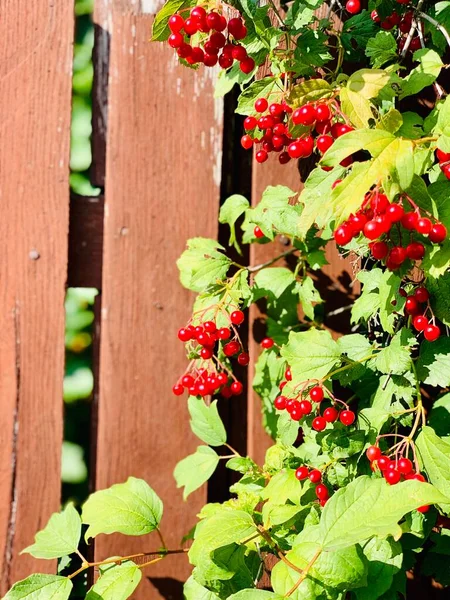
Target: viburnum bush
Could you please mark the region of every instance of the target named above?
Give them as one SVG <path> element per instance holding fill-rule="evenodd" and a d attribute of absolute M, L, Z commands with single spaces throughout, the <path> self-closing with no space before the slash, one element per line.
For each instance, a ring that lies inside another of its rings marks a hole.
<path fill-rule="evenodd" d="M 230 488 L 231 500 L 204 506 L 185 548 L 168 549 L 159 528 L 164 507 L 156 494 L 145 482 L 133 478 L 90 496 L 79 515 L 72 506 L 53 516 L 27 552 L 38 558 L 60 559 L 60 575 L 34 575 L 12 586 L 6 600 L 68 600 L 74 576 L 99 566 L 100 576 L 85 598 L 122 600 L 129 597 L 140 582 L 143 567 L 183 551 L 194 568 L 184 588 L 185 600 L 263 600 L 289 598 L 296 600 L 395 600 L 405 596 L 407 572 L 433 577 L 442 586 L 450 585 L 450 393 L 446 393 L 450 382 L 450 247 L 447 232 L 450 222 L 450 100 L 447 96 L 450 36 L 450 2 L 375 0 L 368 3 L 313 0 L 277 5 L 245 0 L 196 4 L 195 0 L 169 0 L 154 20 L 153 38 L 171 46 L 181 63 L 195 70 L 218 65 L 217 96 L 238 85 L 242 88 L 236 111 L 244 117 L 241 143 L 263 164 L 274 153 L 281 163 L 305 159 L 311 170 L 300 193 L 281 185 L 268 187 L 255 207 L 239 194 L 229 197 L 220 209 L 220 222 L 229 226 L 234 258 L 245 244 L 269 244 L 282 235 L 287 250 L 262 265 L 238 264 L 215 239 L 191 238 L 178 262 L 182 285 L 198 294 L 189 321 L 179 324 L 178 338 L 187 351 L 186 368 L 173 383 L 173 393 L 188 402 L 192 430 L 203 444 L 175 467 L 175 479 L 186 497 L 209 479 L 221 460 L 242 477 Z M 217 405 L 243 393 L 244 383 L 235 375 L 250 363 L 241 329 L 249 306 L 262 298 L 267 303 L 266 333 L 251 384 L 263 403 L 263 425 L 274 439 L 261 466 L 230 447 Z M 335 340 L 323 325 L 326 309 L 316 286 L 318 271 L 326 264 L 324 246 L 336 242 L 342 255 L 351 255 L 362 292 L 351 307 L 352 333 Z M 88 526 L 85 539 L 114 532 L 130 535 L 160 534 L 155 552 L 88 562 L 78 549 L 83 524 Z M 258 76 L 258 66 L 268 64 L 267 76 Z M 78 562 L 71 572 L 68 564 L 71 553 Z"/>

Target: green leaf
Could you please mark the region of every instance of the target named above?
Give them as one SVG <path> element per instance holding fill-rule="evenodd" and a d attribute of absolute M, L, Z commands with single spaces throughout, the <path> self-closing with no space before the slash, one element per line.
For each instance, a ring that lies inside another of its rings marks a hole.
<path fill-rule="evenodd" d="M 268 500 L 273 504 L 280 505 L 285 504 L 288 499 L 295 504 L 299 504 L 300 498 L 302 494 L 302 486 L 296 478 L 295 475 L 295 469 L 289 469 L 285 468 L 278 472 L 272 477 L 267 485 L 264 489 L 261 495 L 262 498 Z"/>
<path fill-rule="evenodd" d="M 355 430 L 349 431 L 348 427 L 338 424 L 334 429 L 322 433 L 321 445 L 324 453 L 335 459 L 344 459 L 359 453 L 363 450 L 365 443 L 365 432 L 361 430 Z"/>
<path fill-rule="evenodd" d="M 272 592 L 267 591 L 258 589 L 244 589 L 237 593 L 230 596 L 228 600 L 283 600 L 283 596 L 280 596 Z"/>
<path fill-rule="evenodd" d="M 169 17 L 183 8 L 195 6 L 197 0 L 167 0 L 161 9 L 157 14 L 153 23 L 152 30 L 152 41 L 166 41 L 171 33 L 168 25 Z"/>
<path fill-rule="evenodd" d="M 390 589 L 394 575 L 401 569 L 403 558 L 401 543 L 396 542 L 389 538 L 381 540 L 374 537 L 367 542 L 363 547 L 363 551 L 368 561 L 368 569 L 367 586 L 355 590 L 356 600 L 376 600 L 381 597 L 384 593 Z"/>
<path fill-rule="evenodd" d="M 298 422 L 294 421 L 287 412 L 282 412 L 278 419 L 277 424 L 277 434 L 276 436 L 281 442 L 287 446 L 293 445 L 296 440 L 298 436 L 299 426 Z"/>
<path fill-rule="evenodd" d="M 219 457 L 213 449 L 207 446 L 199 446 L 194 454 L 188 456 L 178 463 L 174 471 L 174 476 L 178 487 L 184 487 L 183 496 L 184 500 L 193 492 L 203 485 L 211 476 L 215 470 L 219 462 Z"/>
<path fill-rule="evenodd" d="M 68 600 L 73 586 L 71 581 L 66 577 L 44 574 L 33 574 L 25 579 L 14 584 L 4 597 L 3 600 Z"/>
<path fill-rule="evenodd" d="M 101 568 L 101 575 L 86 595 L 86 600 L 120 600 L 125 600 L 130 597 L 140 582 L 142 575 L 140 568 L 133 562 L 127 561 L 120 564 L 114 564 Z"/>
<path fill-rule="evenodd" d="M 394 335 L 389 345 L 382 349 L 374 360 L 375 367 L 382 373 L 387 374 L 396 374 L 401 375 L 410 370 L 412 362 L 411 357 L 411 349 L 417 345 L 417 341 L 415 337 L 409 329 L 403 328 Z"/>
<path fill-rule="evenodd" d="M 362 321 L 368 321 L 373 315 L 377 313 L 380 307 L 380 298 L 378 293 L 364 291 L 355 301 L 351 310 L 352 317 L 350 322 L 355 323 Z"/>
<path fill-rule="evenodd" d="M 343 159 L 363 149 L 367 150 L 374 158 L 379 157 L 388 146 L 393 143 L 396 139 L 392 134 L 386 131 L 377 129 L 358 129 L 360 130 L 350 132 L 337 139 L 325 154 L 321 162 L 327 166 L 335 166 L 340 163 Z"/>
<path fill-rule="evenodd" d="M 446 498 L 439 491 L 429 484 L 416 481 L 406 481 L 391 487 L 383 478 L 373 479 L 365 475 L 356 479 L 346 487 L 339 490 L 332 496 L 325 506 L 320 523 L 323 547 L 328 550 L 343 548 L 362 542 L 374 536 L 383 537 L 390 535 L 398 539 L 402 533 L 398 523 L 405 514 L 423 505 L 443 502 Z"/>
<path fill-rule="evenodd" d="M 277 233 L 295 236 L 297 231 L 297 225 L 301 209 L 300 205 L 291 203 L 292 198 L 298 194 L 285 186 L 277 185 L 279 186 L 268 186 L 263 193 L 261 200 L 255 208 L 247 210 L 243 228 L 245 232 L 251 227 L 251 239 L 253 239 L 253 233 L 254 225 L 258 225 L 263 231 L 268 239 L 273 240 Z M 244 235 L 244 241 L 247 241 Z"/>
<path fill-rule="evenodd" d="M 310 79 L 293 87 L 288 100 L 289 104 L 294 108 L 300 107 L 307 103 L 319 100 L 323 98 L 331 97 L 333 90 L 329 83 L 322 79 Z"/>
<path fill-rule="evenodd" d="M 445 504 L 450 504 L 450 444 L 438 436 L 431 427 L 425 426 L 422 429 L 416 441 L 416 445 L 425 470 L 431 483 L 441 492 L 446 496 L 447 500 L 442 502 Z M 446 508 L 450 509 L 450 505 Z"/>
<path fill-rule="evenodd" d="M 358 128 L 365 128 L 369 127 L 369 121 L 374 118 L 371 107 L 370 102 L 360 94 L 351 90 L 346 88 L 342 88 L 340 96 L 342 110 L 346 115 L 352 124 L 354 126 Z"/>
<path fill-rule="evenodd" d="M 279 78 L 270 76 L 253 82 L 243 91 L 239 97 L 236 112 L 243 115 L 250 115 L 255 112 L 254 105 L 257 98 L 264 97 L 267 99 L 269 103 L 277 102 L 281 99 L 283 91 L 283 87 L 280 82 Z"/>
<path fill-rule="evenodd" d="M 412 112 L 408 111 L 402 113 L 403 124 L 397 132 L 397 135 L 403 137 L 411 139 L 418 139 L 424 135 L 423 126 L 423 119 L 419 114 Z"/>
<path fill-rule="evenodd" d="M 258 288 L 264 291 L 265 296 L 268 293 L 272 294 L 275 298 L 279 298 L 287 288 L 295 282 L 295 277 L 292 271 L 283 267 L 264 268 L 256 274 L 254 281 Z"/>
<path fill-rule="evenodd" d="M 225 223 L 230 226 L 230 231 L 229 246 L 233 245 L 238 248 L 236 241 L 235 224 L 238 219 L 249 207 L 249 202 L 244 196 L 236 194 L 229 197 L 220 208 L 219 217 L 219 222 L 223 224 Z"/>
<path fill-rule="evenodd" d="M 419 66 L 412 70 L 401 82 L 402 91 L 400 95 L 400 100 L 411 95 L 418 94 L 421 90 L 430 85 L 437 79 L 443 66 L 441 58 L 437 52 L 431 49 L 424 48 L 415 52 L 413 57 L 415 61 L 419 61 Z"/>
<path fill-rule="evenodd" d="M 350 77 L 347 83 L 347 88 L 362 95 L 366 99 L 376 98 L 381 91 L 390 81 L 390 75 L 386 71 L 379 69 L 362 69 L 353 73 Z"/>
<path fill-rule="evenodd" d="M 220 446 L 225 444 L 227 437 L 226 431 L 217 409 L 217 399 L 208 406 L 202 398 L 198 398 L 194 396 L 190 396 L 188 400 L 188 407 L 191 419 L 190 423 L 193 433 L 202 441 L 212 446 Z"/>
<path fill-rule="evenodd" d="M 376 36 L 368 41 L 365 52 L 366 56 L 371 59 L 371 63 L 374 68 L 378 68 L 391 61 L 395 61 L 398 57 L 398 50 L 396 41 L 392 33 L 385 31 L 379 31 Z"/>
<path fill-rule="evenodd" d="M 448 435 L 450 431 L 450 393 L 447 393 L 434 402 L 431 410 L 428 416 L 428 425 L 433 428 L 437 435 L 442 437 Z"/>
<path fill-rule="evenodd" d="M 298 283 L 297 288 L 301 305 L 304 312 L 307 317 L 312 320 L 314 319 L 314 305 L 323 302 L 318 291 L 314 286 L 314 283 L 311 277 L 305 277 L 301 283 Z"/>
<path fill-rule="evenodd" d="M 163 503 L 153 490 L 145 481 L 130 476 L 125 483 L 116 484 L 107 489 L 92 493 L 82 508 L 82 522 L 89 525 L 85 535 L 86 540 L 101 533 L 108 534 L 116 532 L 132 536 L 145 535 L 158 528 L 163 512 Z"/>
<path fill-rule="evenodd" d="M 403 122 L 403 118 L 402 113 L 393 108 L 381 117 L 376 127 L 387 131 L 391 133 L 396 133 L 402 126 Z"/>
<path fill-rule="evenodd" d="M 193 238 L 187 241 L 187 248 L 177 261 L 177 265 L 180 272 L 180 279 L 183 286 L 193 291 L 200 292 L 210 285 L 222 281 L 225 277 L 231 264 L 231 260 L 222 253 L 224 248 L 214 240 L 203 238 Z"/>
<path fill-rule="evenodd" d="M 21 553 L 26 553 L 30 554 L 36 558 L 47 559 L 59 558 L 72 553 L 78 549 L 81 533 L 81 519 L 78 512 L 70 502 L 61 513 L 56 513 L 51 516 L 45 528 L 36 534 L 34 544 L 24 549 Z"/>
<path fill-rule="evenodd" d="M 323 0 L 295 0 L 290 7 L 285 18 L 285 24 L 295 29 L 299 29 L 305 25 L 309 25 L 311 21 L 315 10 L 322 4 Z"/>
<path fill-rule="evenodd" d="M 294 60 L 289 63 L 292 67 L 296 75 L 311 75 L 316 72 L 315 69 L 326 64 L 332 57 L 328 50 L 327 43 L 327 36 L 322 31 L 308 27 L 304 27 L 300 33 L 296 40 L 296 46 L 294 52 Z M 295 87 L 292 92 L 295 94 Z"/>
<path fill-rule="evenodd" d="M 274 400 L 279 393 L 279 384 L 283 376 L 285 369 L 285 362 L 274 352 L 262 352 L 258 358 L 255 367 L 255 372 L 252 385 L 254 390 L 260 397 L 263 403 L 263 425 L 266 430 L 272 437 L 276 437 L 277 417 L 276 411 L 273 404 Z"/>
<path fill-rule="evenodd" d="M 420 356 L 417 365 L 417 370 L 419 379 L 428 385 L 442 387 L 446 387 L 450 385 L 450 339 L 446 337 L 442 337 L 433 343 L 424 341 L 421 345 Z"/>
<path fill-rule="evenodd" d="M 450 325 L 450 273 L 447 272 L 446 274 L 436 279 L 432 277 L 427 277 L 427 289 L 429 290 L 431 297 L 431 305 L 435 316 L 446 325 Z"/>
<path fill-rule="evenodd" d="M 305 332 L 290 332 L 288 344 L 282 348 L 281 353 L 291 368 L 294 383 L 298 383 L 311 379 L 320 379 L 328 374 L 331 370 L 340 360 L 341 355 L 337 343 L 332 339 L 331 334 L 327 331 L 320 331 L 316 329 L 311 329 Z"/>
<path fill-rule="evenodd" d="M 394 326 L 396 319 L 396 313 L 402 311 L 405 301 L 399 293 L 401 282 L 401 278 L 397 275 L 387 270 L 382 275 L 379 285 L 380 309 L 380 321 L 384 330 L 392 334 L 394 333 Z"/>
<path fill-rule="evenodd" d="M 220 600 L 219 596 L 218 596 L 213 592 L 209 590 L 196 581 L 194 577 L 192 576 L 188 578 L 183 587 L 183 596 L 184 600 Z"/>

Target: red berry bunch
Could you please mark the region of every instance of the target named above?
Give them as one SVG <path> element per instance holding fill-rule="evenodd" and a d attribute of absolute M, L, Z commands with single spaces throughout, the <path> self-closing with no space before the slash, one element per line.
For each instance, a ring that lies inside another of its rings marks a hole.
<path fill-rule="evenodd" d="M 319 501 L 321 506 L 325 506 L 326 503 L 329 498 L 329 491 L 327 486 L 322 483 L 322 476 L 321 472 L 317 469 L 310 469 L 306 466 L 301 466 L 296 469 L 295 475 L 298 480 L 301 481 L 308 479 L 314 484 L 316 484 L 315 491 L 317 497 Z"/>
<path fill-rule="evenodd" d="M 438 149 L 436 150 L 436 154 L 441 170 L 446 178 L 450 180 L 450 153 L 446 153 Z"/>
<path fill-rule="evenodd" d="M 379 23 L 381 28 L 388 31 L 392 29 L 400 24 L 401 18 L 400 14 L 394 11 L 387 17 L 382 21 L 376 10 L 372 10 L 371 17 L 374 22 Z"/>
<path fill-rule="evenodd" d="M 371 14 L 371 17 L 374 22 L 379 23 L 381 28 L 387 31 L 391 30 L 397 26 L 402 35 L 398 39 L 398 46 L 400 51 L 402 51 L 404 47 L 410 31 L 411 30 L 414 13 L 409 10 L 401 15 L 397 11 L 393 11 L 390 15 L 383 20 L 379 17 L 378 13 L 375 9 Z M 422 47 L 421 38 L 418 33 L 416 29 L 408 47 L 408 51 L 414 52 Z M 399 5 L 406 5 L 410 4 L 410 0 L 396 0 Z M 422 38 L 424 33 L 422 23 L 420 23 Z"/>
<path fill-rule="evenodd" d="M 236 329 L 244 320 L 244 313 L 240 310 L 235 310 L 229 315 L 230 327 L 218 327 L 214 321 L 208 320 L 197 326 L 190 324 L 178 331 L 178 339 L 185 343 L 189 356 L 193 357 L 188 369 L 173 387 L 173 394 L 182 395 L 186 389 L 192 395 L 202 397 L 220 392 L 226 398 L 241 394 L 243 390 L 243 384 L 236 379 L 230 370 L 221 363 L 218 356 L 219 348 L 227 358 L 236 357 L 238 364 L 242 366 L 249 365 L 249 354 L 244 351 Z"/>
<path fill-rule="evenodd" d="M 413 232 L 427 237 L 433 243 L 440 244 L 447 238 L 447 229 L 443 224 L 437 221 L 430 215 L 424 217 L 417 206 L 408 196 L 404 201 L 410 205 L 406 211 L 402 202 L 390 203 L 386 195 L 376 189 L 366 195 L 362 208 L 334 231 L 334 238 L 337 244 L 346 245 L 354 238 L 361 234 L 370 241 L 369 246 L 372 257 L 376 260 L 384 260 L 388 269 L 395 270 L 401 267 L 406 260 L 416 261 L 423 260 L 425 253 L 425 246 L 414 238 Z M 396 233 L 395 242 L 391 231 L 394 227 Z M 402 241 L 406 236 L 407 243 L 403 245 Z"/>
<path fill-rule="evenodd" d="M 378 446 L 374 445 L 369 447 L 366 452 L 366 455 L 371 464 L 372 470 L 378 469 L 385 479 L 390 485 L 394 485 L 403 480 L 416 480 L 422 482 L 426 481 L 425 477 L 420 473 L 415 471 L 413 462 L 408 458 L 404 456 L 397 456 L 392 461 L 388 456 L 383 454 Z M 422 506 L 418 510 L 424 513 L 429 510 L 429 506 Z"/>
<path fill-rule="evenodd" d="M 356 416 L 354 412 L 348 409 L 348 406 L 343 402 L 333 397 L 334 404 L 343 404 L 346 409 L 339 411 L 334 405 L 327 408 L 323 411 L 323 415 L 320 414 L 320 404 L 324 398 L 324 392 L 322 386 L 314 385 L 308 392 L 309 400 L 307 397 L 304 388 L 294 399 L 281 395 L 274 399 L 274 405 L 277 410 L 286 410 L 289 414 L 292 420 L 298 421 L 314 412 L 316 413 L 311 425 L 314 430 L 319 432 L 324 430 L 328 423 L 332 423 L 338 420 L 344 425 L 349 426 L 354 423 Z M 280 390 L 282 390 L 287 381 L 283 381 L 280 385 Z M 317 406 L 313 407 L 313 401 Z"/>
<path fill-rule="evenodd" d="M 177 12 L 171 16 L 168 23 L 171 33 L 168 39 L 169 46 L 177 50 L 177 55 L 192 65 L 203 63 L 205 66 L 212 67 L 218 63 L 224 70 L 231 67 L 235 60 L 239 62 L 241 70 L 247 74 L 252 72 L 255 67 L 254 58 L 248 57 L 245 47 L 238 42 L 247 36 L 247 29 L 241 17 L 234 17 L 229 20 L 222 14 L 214 10 L 208 12 L 201 6 L 196 6 L 190 11 L 189 16 L 185 18 Z M 198 45 L 191 45 L 191 38 L 198 33 Z"/>
<path fill-rule="evenodd" d="M 418 286 L 412 295 L 406 296 L 405 307 L 405 313 L 410 316 L 411 316 L 414 329 L 420 333 L 423 332 L 424 336 L 427 341 L 434 342 L 440 337 L 441 333 L 439 326 L 435 325 L 435 320 L 429 302 L 429 291 L 423 286 Z M 431 319 L 427 319 L 426 312 L 430 312 Z M 425 310 L 423 310 L 423 305 L 426 305 Z"/>

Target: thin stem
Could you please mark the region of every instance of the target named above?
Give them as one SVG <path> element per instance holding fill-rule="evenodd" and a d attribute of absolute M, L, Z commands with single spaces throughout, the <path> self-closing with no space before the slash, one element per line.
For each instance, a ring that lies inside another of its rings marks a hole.
<path fill-rule="evenodd" d="M 413 18 L 411 24 L 410 30 L 408 34 L 407 38 L 401 53 L 402 58 L 404 58 L 410 46 L 414 33 L 416 30 L 418 26 L 418 24 L 415 18 Z M 424 0 L 419 0 L 415 12 L 421 11 L 420 10 L 424 2 Z"/>
<path fill-rule="evenodd" d="M 274 0 L 269 0 L 269 4 L 271 7 L 274 13 L 282 26 L 285 26 L 285 23 L 278 9 L 278 8 L 273 1 Z"/>
<path fill-rule="evenodd" d="M 352 361 L 352 363 L 351 363 L 333 371 L 326 376 L 326 377 L 321 380 L 322 382 L 327 380 L 339 373 L 349 369 L 355 366 L 355 364 L 361 364 L 368 361 L 377 356 L 376 354 L 373 354 L 369 356 L 357 361 Z"/>
<path fill-rule="evenodd" d="M 286 598 L 291 596 L 298 588 L 307 576 L 310 570 L 316 561 L 319 557 L 323 549 L 319 548 L 314 555 L 311 560 L 303 571 L 299 579 L 296 583 L 289 591 L 285 596 Z"/>
<path fill-rule="evenodd" d="M 417 8 L 417 12 L 420 16 L 422 18 L 426 20 L 435 26 L 443 35 L 446 40 L 448 45 L 450 46 L 450 36 L 446 29 L 437 21 L 436 20 L 425 13 L 420 11 L 420 2 Z"/>
<path fill-rule="evenodd" d="M 140 569 L 143 569 L 148 566 L 152 564 L 154 564 L 164 559 L 165 557 L 165 555 L 164 555 L 142 564 L 143 565 L 138 565 L 139 570 Z"/>
<path fill-rule="evenodd" d="M 158 528 L 156 528 L 156 531 L 160 539 L 163 549 L 165 550 L 167 549 L 167 545 L 162 534 L 161 530 Z"/>
<path fill-rule="evenodd" d="M 279 260 L 280 260 L 292 254 L 298 250 L 295 248 L 291 248 L 290 250 L 286 251 L 283 253 L 264 263 L 254 266 L 249 266 L 247 270 L 251 273 L 258 271 L 266 267 L 270 266 Z"/>
<path fill-rule="evenodd" d="M 227 443 L 223 444 L 225 446 L 233 453 L 233 456 L 237 457 L 241 457 L 241 454 L 237 451 L 230 445 Z"/>
<path fill-rule="evenodd" d="M 78 549 L 75 551 L 77 555 L 78 555 L 81 560 L 83 565 L 88 563 L 87 559 L 83 556 L 81 552 Z"/>

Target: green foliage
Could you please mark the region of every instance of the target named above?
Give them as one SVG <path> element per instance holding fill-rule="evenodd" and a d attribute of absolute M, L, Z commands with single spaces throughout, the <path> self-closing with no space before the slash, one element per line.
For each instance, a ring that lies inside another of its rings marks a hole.
<path fill-rule="evenodd" d="M 219 457 L 215 451 L 208 446 L 199 446 L 195 453 L 185 458 L 177 464 L 174 474 L 178 487 L 184 487 L 183 498 L 185 499 L 194 491 L 203 485 L 211 476 L 215 470 L 219 461 Z"/>
<path fill-rule="evenodd" d="M 35 543 L 21 551 L 37 558 L 49 559 L 59 558 L 74 552 L 78 549 L 81 533 L 81 520 L 78 513 L 72 504 L 68 504 L 62 512 L 53 514 L 44 529 L 36 534 Z"/>

